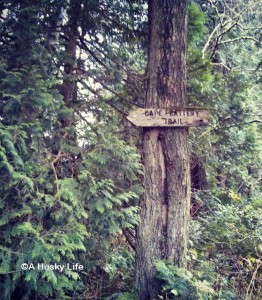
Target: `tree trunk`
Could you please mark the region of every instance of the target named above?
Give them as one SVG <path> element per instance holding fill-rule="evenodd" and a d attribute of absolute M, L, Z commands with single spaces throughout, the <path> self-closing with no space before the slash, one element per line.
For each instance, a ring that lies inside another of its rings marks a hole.
<path fill-rule="evenodd" d="M 64 33 L 66 38 L 65 47 L 65 53 L 64 74 L 63 83 L 61 88 L 61 92 L 65 105 L 69 108 L 73 107 L 73 102 L 76 101 L 77 96 L 76 71 L 76 62 L 77 42 L 79 17 L 81 9 L 81 5 L 80 1 L 76 0 L 70 2 L 70 8 L 67 12 L 68 16 L 68 24 L 64 28 Z M 70 115 L 62 118 L 61 121 L 62 127 L 75 127 L 75 120 L 73 110 Z M 75 133 L 68 136 L 68 140 L 76 141 L 76 137 Z"/>
<path fill-rule="evenodd" d="M 188 227 L 190 215 L 190 161 L 188 147 L 188 128 L 145 128 L 143 134 L 143 159 L 145 175 L 144 185 L 145 191 L 144 198 L 141 204 L 141 221 L 137 236 L 136 286 L 138 290 L 140 300 L 156 299 L 159 292 L 159 283 L 155 277 L 155 263 L 162 258 L 171 260 L 180 267 L 186 267 L 186 257 L 188 233 Z M 187 102 L 186 87 L 186 57 L 187 35 L 187 1 L 169 0 L 149 0 L 149 44 L 146 95 L 146 108 L 163 108 L 186 107 Z"/>
<path fill-rule="evenodd" d="M 65 54 L 64 73 L 64 77 L 61 92 L 63 96 L 65 105 L 69 108 L 71 106 L 74 99 L 74 95 L 76 88 L 76 80 L 74 72 L 76 67 L 76 60 L 77 38 L 77 20 L 76 20 L 71 16 L 68 26 L 64 29 L 67 40 L 65 44 Z M 73 19 L 73 21 L 70 20 Z"/>

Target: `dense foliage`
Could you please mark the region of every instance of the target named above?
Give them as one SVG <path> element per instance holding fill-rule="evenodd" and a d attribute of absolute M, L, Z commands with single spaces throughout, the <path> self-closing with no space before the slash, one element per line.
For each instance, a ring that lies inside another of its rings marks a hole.
<path fill-rule="evenodd" d="M 144 73 L 147 59 L 146 14 L 147 5 L 143 0 L 125 1 L 110 0 L 88 1 L 53 1 L 5 0 L 0 3 L 0 240 L 0 299 L 136 299 L 134 288 L 135 227 L 139 222 L 139 198 L 142 193 L 143 170 L 140 161 L 140 131 L 132 127 L 124 117 L 131 108 L 144 106 Z M 258 54 L 261 49 L 260 17 L 261 5 L 258 1 L 218 1 L 191 1 L 189 8 L 188 87 L 190 105 L 209 107 L 212 117 L 211 127 L 190 130 L 192 191 L 191 228 L 188 270 L 180 269 L 168 262 L 160 261 L 156 266 L 163 289 L 159 299 L 261 299 L 262 237 L 262 195 L 261 186 L 262 140 L 260 103 L 261 65 Z M 84 266 L 84 270 L 37 270 L 37 264 L 55 264 L 79 263 Z M 25 263 L 36 267 L 25 271 L 20 268 Z"/>

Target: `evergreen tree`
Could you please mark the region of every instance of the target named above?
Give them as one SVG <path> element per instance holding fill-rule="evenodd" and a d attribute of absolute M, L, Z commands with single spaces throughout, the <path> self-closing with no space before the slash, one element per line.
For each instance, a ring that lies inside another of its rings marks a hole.
<path fill-rule="evenodd" d="M 4 299 L 17 298 L 57 298 L 74 297 L 93 287 L 83 286 L 92 276 L 92 272 L 96 267 L 105 268 L 105 260 L 109 260 L 111 256 L 110 246 L 112 238 L 124 228 L 132 228 L 138 221 L 137 208 L 131 200 L 136 199 L 139 188 L 132 187 L 137 179 L 137 173 L 140 169 L 139 158 L 133 146 L 126 147 L 120 137 L 107 135 L 114 127 L 106 128 L 102 120 L 97 124 L 81 130 L 78 138 L 75 114 L 78 110 L 77 105 L 77 62 L 76 51 L 79 34 L 76 21 L 84 8 L 78 3 L 48 3 L 42 0 L 36 4 L 24 1 L 10 1 L 5 4 L 2 10 L 1 54 L 2 58 L 1 73 L 1 176 L 3 183 L 1 187 L 1 245 L 0 264 L 1 275 L 0 288 Z M 37 271 L 37 264 L 57 264 L 63 265 L 80 261 L 85 267 L 85 274 L 70 270 L 61 273 L 50 270 Z M 122 177 L 130 180 L 122 189 L 114 183 L 117 173 L 119 184 Z M 20 270 L 23 263 L 32 264 L 36 267 L 26 271 Z M 117 168 L 114 174 L 111 160 L 103 161 L 109 152 Z M 120 147 L 117 153 L 112 152 L 111 140 Z M 77 142 L 81 135 L 85 142 L 83 147 Z M 100 257 L 94 255 L 98 248 L 103 249 Z M 113 173 L 109 176 L 106 171 L 110 168 Z M 96 148 L 100 142 L 101 148 Z"/>
<path fill-rule="evenodd" d="M 0 248 L 0 299 L 138 299 L 133 290 L 135 279 L 134 272 L 135 228 L 139 222 L 139 198 L 143 176 L 140 158 L 142 132 L 129 124 L 125 117 L 133 107 L 144 107 L 147 57 L 147 28 L 151 26 L 147 19 L 147 1 L 140 0 L 128 1 L 51 1 L 5 0 L 0 3 Z M 187 75 L 188 105 L 209 107 L 212 118 L 211 125 L 205 129 L 190 129 L 189 138 L 191 178 L 191 222 L 189 240 L 188 271 L 163 260 L 157 263 L 155 268 L 162 289 L 159 297 L 174 299 L 224 299 L 261 298 L 261 148 L 261 121 L 260 104 L 261 62 L 259 56 L 261 49 L 261 3 L 257 1 L 210 1 L 191 1 L 189 6 Z M 84 265 L 84 271 L 21 270 L 21 264 L 56 263 L 62 264 L 78 262 Z"/>

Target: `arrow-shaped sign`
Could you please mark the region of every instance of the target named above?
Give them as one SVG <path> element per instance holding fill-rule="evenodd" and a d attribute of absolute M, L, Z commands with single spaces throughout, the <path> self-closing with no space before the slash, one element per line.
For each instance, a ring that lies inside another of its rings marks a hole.
<path fill-rule="evenodd" d="M 198 108 L 191 108 L 171 108 L 161 109 L 143 108 L 139 108 L 131 112 L 127 117 L 128 120 L 136 126 L 141 127 L 183 127 L 204 126 L 209 124 L 209 119 L 210 117 L 208 109 Z"/>

